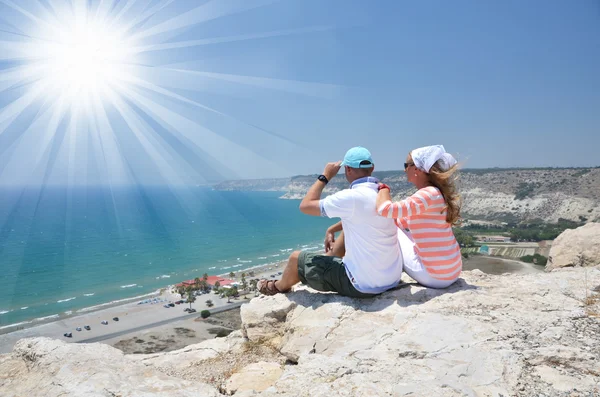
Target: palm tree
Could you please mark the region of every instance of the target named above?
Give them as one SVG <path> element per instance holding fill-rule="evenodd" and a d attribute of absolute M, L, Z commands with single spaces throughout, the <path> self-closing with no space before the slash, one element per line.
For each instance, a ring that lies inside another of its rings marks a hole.
<path fill-rule="evenodd" d="M 256 290 L 258 280 L 254 279 L 253 278 L 250 282 L 250 287 L 251 285 L 252 290 Z"/>
<path fill-rule="evenodd" d="M 226 295 L 228 299 L 227 303 L 231 303 L 231 299 L 230 301 L 231 296 L 233 296 L 233 288 L 229 288 L 226 293 Z"/>
<path fill-rule="evenodd" d="M 208 274 L 206 273 L 204 273 L 203 276 L 204 281 L 207 281 L 208 279 Z"/>
<path fill-rule="evenodd" d="M 200 289 L 200 281 L 201 281 L 199 277 L 196 277 L 194 280 L 194 285 L 196 289 Z"/>
<path fill-rule="evenodd" d="M 235 277 L 235 273 L 233 272 L 234 271 L 230 272 L 229 276 L 231 277 L 229 278 L 234 278 Z"/>
<path fill-rule="evenodd" d="M 214 285 L 214 288 L 217 292 L 220 286 L 220 282 L 218 281 L 216 281 Z"/>
<path fill-rule="evenodd" d="M 204 292 L 205 291 L 208 289 L 208 284 L 206 280 L 202 279 L 201 279 L 199 283 L 200 290 Z"/>
<path fill-rule="evenodd" d="M 212 301 L 213 300 L 208 299 L 210 300 L 208 300 L 205 302 L 207 306 L 208 307 L 212 307 L 214 305 Z"/>
<path fill-rule="evenodd" d="M 241 281 L 244 294 L 244 298 L 246 298 L 246 290 L 248 285 L 245 277 L 245 273 L 242 273 L 242 276 Z"/>
<path fill-rule="evenodd" d="M 189 288 L 187 295 L 187 301 L 190 305 L 190 310 L 192 306 L 192 303 L 196 301 L 196 297 L 194 295 L 192 290 L 190 289 Z"/>

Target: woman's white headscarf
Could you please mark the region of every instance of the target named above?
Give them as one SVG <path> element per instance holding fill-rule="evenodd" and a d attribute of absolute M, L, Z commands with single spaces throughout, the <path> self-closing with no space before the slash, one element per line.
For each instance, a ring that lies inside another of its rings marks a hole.
<path fill-rule="evenodd" d="M 428 173 L 434 164 L 439 161 L 439 165 L 443 171 L 446 171 L 456 164 L 457 160 L 450 154 L 445 151 L 443 145 L 434 145 L 415 149 L 411 152 L 411 156 L 416 167 Z"/>

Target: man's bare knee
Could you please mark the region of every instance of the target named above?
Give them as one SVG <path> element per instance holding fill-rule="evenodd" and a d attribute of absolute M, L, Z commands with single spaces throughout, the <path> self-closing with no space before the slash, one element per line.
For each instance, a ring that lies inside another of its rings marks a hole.
<path fill-rule="evenodd" d="M 290 264 L 293 263 L 297 265 L 299 256 L 301 252 L 302 251 L 295 251 L 290 254 L 289 261 Z"/>

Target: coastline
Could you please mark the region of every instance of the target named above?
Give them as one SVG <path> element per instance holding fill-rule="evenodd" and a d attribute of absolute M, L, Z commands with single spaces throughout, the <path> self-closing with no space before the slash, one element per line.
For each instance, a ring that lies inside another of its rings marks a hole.
<path fill-rule="evenodd" d="M 15 324 L 0 331 L 0 354 L 10 352 L 17 341 L 23 338 L 42 336 L 60 339 L 70 343 L 85 343 L 89 340 L 98 341 L 115 338 L 114 333 L 124 338 L 133 333 L 172 322 L 200 317 L 200 311 L 207 309 L 211 311 L 227 310 L 239 307 L 236 303 L 245 303 L 255 296 L 253 292 L 247 294 L 247 300 L 242 293 L 238 300 L 232 299 L 231 303 L 227 303 L 227 298 L 222 298 L 213 293 L 197 296 L 195 301 L 191 306 L 198 312 L 191 314 L 186 314 L 182 309 L 190 307 L 190 303 L 183 303 L 167 309 L 162 306 L 168 302 L 174 302 L 181 299 L 180 295 L 172 292 L 173 284 L 158 291 L 143 296 L 147 298 L 156 298 L 167 302 L 137 304 L 141 300 L 137 297 L 128 299 L 126 303 L 118 302 L 96 305 L 97 310 L 88 310 L 57 318 L 50 318 L 43 322 L 31 323 L 26 326 Z M 241 272 L 255 271 L 255 276 L 246 278 L 271 278 L 272 275 L 282 271 L 288 259 L 279 262 L 261 265 L 235 271 L 236 277 L 232 278 L 239 283 Z M 83 327 L 88 324 L 92 330 L 76 331 L 76 327 Z M 210 308 L 205 304 L 208 299 L 213 300 L 214 306 Z M 63 336 L 64 332 L 71 332 L 73 337 L 69 338 Z M 104 320 L 108 321 L 108 326 L 100 323 Z M 118 317 L 120 321 L 112 321 L 113 317 Z M 228 273 L 219 276 L 228 277 Z"/>

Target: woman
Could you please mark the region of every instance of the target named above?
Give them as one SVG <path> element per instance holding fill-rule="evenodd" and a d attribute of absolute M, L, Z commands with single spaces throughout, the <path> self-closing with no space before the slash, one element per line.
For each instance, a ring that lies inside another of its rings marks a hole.
<path fill-rule="evenodd" d="M 462 270 L 462 261 L 460 249 L 452 230 L 452 226 L 458 223 L 460 216 L 460 198 L 455 186 L 455 173 L 457 169 L 457 161 L 440 145 L 414 149 L 408 156 L 404 166 L 408 181 L 419 189 L 415 194 L 399 202 L 392 203 L 389 188 L 386 184 L 380 184 L 377 200 L 378 213 L 382 216 L 395 219 L 399 229 L 398 234 L 404 260 L 404 270 L 409 276 L 422 285 L 431 288 L 445 288 L 455 282 Z"/>

